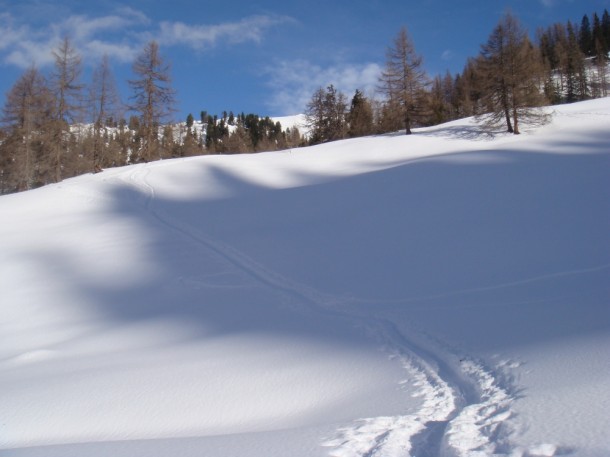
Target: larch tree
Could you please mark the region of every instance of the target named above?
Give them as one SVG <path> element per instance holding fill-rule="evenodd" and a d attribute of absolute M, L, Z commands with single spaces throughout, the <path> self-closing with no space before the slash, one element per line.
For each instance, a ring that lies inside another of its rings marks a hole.
<path fill-rule="evenodd" d="M 404 26 L 395 38 L 392 46 L 388 48 L 386 55 L 386 63 L 385 68 L 380 77 L 380 90 L 385 96 L 388 105 L 398 110 L 407 135 L 412 133 L 411 129 L 414 122 L 418 120 L 423 101 L 424 92 L 429 81 L 423 68 L 423 58 L 416 53 L 414 45 L 408 34 L 407 30 Z"/>
<path fill-rule="evenodd" d="M 52 150 L 52 163 L 54 170 L 54 178 L 57 183 L 62 179 L 64 166 L 63 157 L 68 150 L 68 138 L 70 131 L 70 125 L 81 120 L 83 105 L 82 91 L 84 86 L 80 82 L 82 70 L 82 60 L 69 38 L 65 37 L 59 45 L 53 52 L 54 62 L 54 69 L 52 73 L 50 86 L 55 98 L 55 111 L 53 117 L 52 133 L 50 142 Z"/>
<path fill-rule="evenodd" d="M 484 96 L 489 113 L 480 117 L 486 125 L 494 126 L 504 121 L 508 132 L 516 134 L 520 133 L 520 121 L 526 118 L 536 118 L 540 121 L 544 121 L 544 116 L 534 108 L 545 104 L 545 100 L 541 92 L 542 79 L 541 70 L 539 66 L 540 59 L 535 48 L 530 41 L 526 31 L 512 14 L 507 13 L 500 21 L 491 34 L 486 44 L 482 46 L 480 65 L 483 74 L 484 88 Z"/>
<path fill-rule="evenodd" d="M 120 98 L 110 66 L 108 56 L 104 55 L 100 64 L 94 71 L 92 77 L 92 83 L 90 89 L 90 97 L 92 113 L 93 127 L 93 147 L 92 168 L 94 172 L 99 170 L 109 164 L 105 153 L 107 144 L 104 138 L 108 135 L 107 126 L 109 119 L 117 120 L 122 114 L 122 108 Z"/>
<path fill-rule="evenodd" d="M 314 144 L 328 141 L 332 141 L 344 138 L 346 133 L 346 123 L 347 103 L 345 95 L 339 91 L 331 84 L 326 89 L 318 88 L 314 93 L 306 108 L 306 113 L 307 125 L 310 130 L 310 143 Z"/>
<path fill-rule="evenodd" d="M 162 158 L 163 154 L 159 141 L 159 129 L 163 121 L 167 120 L 174 111 L 175 97 L 175 92 L 171 86 L 170 65 L 165 62 L 159 53 L 159 44 L 155 41 L 148 42 L 142 51 L 137 57 L 132 66 L 136 79 L 130 80 L 129 84 L 133 91 L 131 109 L 139 114 L 140 121 L 141 143 L 139 159 L 146 161 Z"/>
<path fill-rule="evenodd" d="M 41 173 L 40 157 L 43 133 L 53 112 L 52 98 L 44 78 L 37 68 L 31 67 L 19 78 L 8 92 L 2 114 L 2 119 L 5 135 L 1 145 L 2 149 L 2 193 L 25 190 L 35 187 Z"/>

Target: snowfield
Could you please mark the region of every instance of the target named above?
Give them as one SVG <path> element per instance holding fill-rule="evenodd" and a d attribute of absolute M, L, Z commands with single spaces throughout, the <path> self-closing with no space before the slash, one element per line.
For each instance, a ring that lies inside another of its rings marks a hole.
<path fill-rule="evenodd" d="M 136 165 L 79 177 L 29 192 L 0 197 L 0 457 L 325 456 L 521 457 L 569 455 L 591 457 L 610 456 L 610 116 L 610 98 L 553 108 L 553 122 L 518 136 L 482 134 L 471 118 L 420 130 L 411 136 L 397 134 L 355 139 L 281 152 L 232 156 L 209 156 Z"/>

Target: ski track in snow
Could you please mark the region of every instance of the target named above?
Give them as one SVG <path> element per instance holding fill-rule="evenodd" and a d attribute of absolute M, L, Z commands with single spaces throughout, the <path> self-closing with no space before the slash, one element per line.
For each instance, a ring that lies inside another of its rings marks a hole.
<path fill-rule="evenodd" d="M 519 365 L 504 361 L 495 368 L 491 368 L 476 360 L 422 334 L 413 328 L 405 332 L 383 317 L 368 314 L 351 308 L 347 305 L 366 301 L 327 294 L 291 280 L 269 269 L 233 247 L 212 238 L 190 224 L 177 220 L 155 205 L 155 189 L 148 181 L 151 165 L 145 164 L 118 178 L 125 184 L 136 188 L 144 194 L 143 199 L 136 199 L 131 203 L 146 212 L 157 222 L 203 249 L 213 252 L 262 285 L 302 303 L 320 313 L 346 319 L 363 328 L 378 341 L 388 355 L 402 365 L 409 381 L 418 389 L 417 396 L 422 398 L 422 406 L 414 414 L 360 419 L 339 428 L 334 436 L 321 443 L 335 457 L 412 456 L 425 457 L 440 456 L 445 457 L 522 456 L 554 456 L 557 448 L 549 443 L 525 449 L 511 446 L 510 435 L 513 428 L 511 406 L 514 400 L 516 390 L 504 372 Z"/>

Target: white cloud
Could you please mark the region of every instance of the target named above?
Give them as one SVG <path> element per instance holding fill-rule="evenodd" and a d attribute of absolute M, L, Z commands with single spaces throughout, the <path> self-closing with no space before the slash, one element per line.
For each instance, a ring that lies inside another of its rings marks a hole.
<path fill-rule="evenodd" d="M 0 41 L 0 50 L 6 49 L 11 47 L 23 40 L 27 37 L 28 33 L 27 27 L 16 25 L 12 16 L 7 13 L 0 13 L 0 35 L 2 38 Z"/>
<path fill-rule="evenodd" d="M 96 18 L 90 18 L 86 16 L 78 15 L 71 16 L 57 27 L 56 27 L 61 35 L 67 35 L 77 41 L 87 40 L 99 33 L 108 32 L 114 30 L 120 30 L 132 26 L 134 23 L 132 19 L 128 17 L 123 17 L 115 15 L 104 16 Z"/>
<path fill-rule="evenodd" d="M 121 62 L 132 62 L 136 57 L 139 51 L 139 47 L 123 43 L 112 43 L 95 40 L 87 42 L 84 46 L 84 53 L 89 57 L 99 61 L 104 55 L 110 56 L 114 59 Z"/>
<path fill-rule="evenodd" d="M 163 22 L 154 25 L 145 14 L 128 7 L 122 7 L 113 14 L 96 17 L 81 15 L 72 15 L 45 28 L 34 28 L 26 23 L 20 23 L 9 13 L 0 13 L 0 33 L 3 39 L 0 43 L 0 61 L 25 68 L 33 64 L 44 66 L 53 62 L 52 52 L 64 36 L 68 36 L 77 50 L 83 55 L 85 61 L 96 62 L 105 54 L 116 60 L 124 62 L 132 61 L 147 40 L 156 39 L 161 45 L 174 46 L 187 46 L 198 51 L 215 46 L 220 43 L 237 44 L 245 42 L 260 42 L 266 30 L 273 26 L 294 20 L 284 16 L 251 16 L 238 21 L 212 25 L 189 25 L 179 22 Z"/>
<path fill-rule="evenodd" d="M 248 17 L 236 22 L 230 22 L 213 25 L 190 25 L 179 22 L 162 22 L 160 26 L 161 32 L 158 40 L 160 44 L 171 45 L 177 45 L 184 44 L 196 50 L 202 50 L 214 46 L 221 41 L 225 43 L 237 44 L 249 41 L 260 42 L 265 30 L 275 25 L 293 21 L 292 19 L 284 16 L 259 16 Z"/>
<path fill-rule="evenodd" d="M 339 64 L 324 68 L 305 60 L 282 61 L 272 67 L 268 67 L 265 72 L 270 76 L 270 86 L 274 92 L 268 103 L 270 109 L 275 110 L 274 115 L 285 115 L 303 113 L 314 92 L 320 87 L 325 87 L 332 84 L 349 98 L 358 88 L 368 94 L 374 94 L 381 71 L 381 66 L 375 63 L 355 64 Z"/>
<path fill-rule="evenodd" d="M 448 49 L 444 51 L 443 51 L 441 55 L 441 59 L 444 61 L 448 61 L 452 60 L 454 55 L 452 51 Z"/>
<path fill-rule="evenodd" d="M 119 14 L 107 15 L 94 18 L 82 15 L 72 15 L 59 22 L 52 24 L 45 28 L 34 28 L 25 23 L 17 24 L 17 20 L 9 14 L 0 14 L 0 34 L 9 38 L 2 40 L 0 47 L 0 58 L 6 63 L 20 67 L 25 68 L 33 64 L 43 66 L 53 63 L 52 52 L 64 36 L 68 36 L 72 41 L 73 45 L 83 54 L 84 58 L 97 61 L 102 55 L 107 54 L 120 61 L 132 60 L 140 43 L 125 44 L 124 37 L 127 30 L 147 22 L 147 18 L 135 10 L 123 8 Z M 100 39 L 97 35 L 105 37 Z"/>

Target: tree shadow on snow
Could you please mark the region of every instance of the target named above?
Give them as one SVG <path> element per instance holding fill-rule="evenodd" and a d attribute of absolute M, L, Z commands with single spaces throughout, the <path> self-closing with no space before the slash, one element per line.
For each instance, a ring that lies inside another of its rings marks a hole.
<path fill-rule="evenodd" d="M 521 343 L 610 329 L 610 311 L 605 310 L 609 289 L 604 283 L 610 262 L 608 205 L 610 190 L 608 183 L 610 133 L 599 132 L 582 143 L 562 144 L 578 154 L 553 154 L 503 150 L 437 156 L 383 170 L 293 188 L 273 189 L 248 181 L 206 159 L 189 163 L 224 192 L 222 196 L 190 199 L 168 198 L 126 185 L 116 190 L 106 216 L 130 221 L 137 229 L 151 273 L 138 283 L 118 286 L 80 277 L 77 266 L 57 251 L 39 259 L 54 266 L 59 276 L 74 278 L 73 286 L 108 319 L 129 322 L 171 318 L 189 323 L 204 334 L 250 332 L 333 339 L 348 343 L 355 342 L 349 332 L 333 331 L 333 320 L 342 319 L 351 306 L 367 312 L 398 309 L 400 316 L 444 316 L 439 329 L 477 330 L 476 338 L 488 338 L 499 346 Z M 574 306 L 586 312 L 574 321 Z M 446 134 L 461 136 L 463 132 L 445 129 Z"/>

